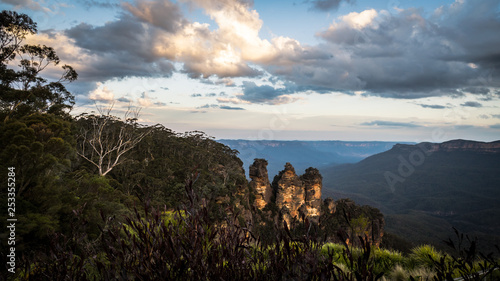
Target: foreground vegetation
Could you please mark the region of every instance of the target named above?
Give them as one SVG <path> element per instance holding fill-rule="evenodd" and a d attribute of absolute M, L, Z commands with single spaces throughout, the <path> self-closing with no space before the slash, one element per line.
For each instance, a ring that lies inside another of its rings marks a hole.
<path fill-rule="evenodd" d="M 409 255 L 405 256 L 398 252 L 378 248 L 371 245 L 363 237 L 359 237 L 362 247 L 354 247 L 347 244 L 326 243 L 314 235 L 314 231 L 306 231 L 303 235 L 293 236 L 286 224 L 274 226 L 278 229 L 274 242 L 266 246 L 245 226 L 240 226 L 235 220 L 237 214 L 227 218 L 225 224 L 215 225 L 209 215 L 210 211 L 192 190 L 193 180 L 185 185 L 189 203 L 174 212 L 151 208 L 146 202 L 143 215 L 136 208 L 134 217 L 126 217 L 126 223 L 119 226 L 102 229 L 102 235 L 94 242 L 80 232 L 74 232 L 72 238 L 54 234 L 49 252 L 43 254 L 39 253 L 32 259 L 24 260 L 24 267 L 16 277 L 21 280 L 452 280 L 460 276 L 467 280 L 494 280 L 499 277 L 500 263 L 491 255 L 483 255 L 476 252 L 476 241 L 457 233 L 458 241 L 449 240 L 448 244 L 456 250 L 456 255 L 443 254 L 431 246 L 425 245 L 414 248 Z M 336 234 L 345 242 L 347 233 L 340 231 Z M 312 226 L 306 221 L 302 228 L 310 230 Z M 108 221 L 112 218 L 103 216 L 102 221 Z"/>

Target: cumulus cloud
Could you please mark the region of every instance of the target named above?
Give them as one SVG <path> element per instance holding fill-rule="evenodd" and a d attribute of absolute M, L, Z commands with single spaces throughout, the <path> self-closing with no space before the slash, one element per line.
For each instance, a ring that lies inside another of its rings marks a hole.
<path fill-rule="evenodd" d="M 400 10 L 396 14 L 381 10 L 368 10 L 339 17 L 325 30 L 316 34 L 325 42 L 321 47 L 323 51 L 332 54 L 328 59 L 316 60 L 301 60 L 301 64 L 290 68 L 279 68 L 275 72 L 300 85 L 307 86 L 321 86 L 336 90 L 348 91 L 365 90 L 366 94 L 384 97 L 411 99 L 436 96 L 463 96 L 462 88 L 479 87 L 473 94 L 484 95 L 484 87 L 500 85 L 498 66 L 498 50 L 492 46 L 500 45 L 500 37 L 495 35 L 500 28 L 500 21 L 496 15 L 499 0 L 482 0 L 480 6 L 470 1 L 456 2 L 453 9 L 449 7 L 442 9 L 441 16 L 425 16 L 421 10 L 414 9 Z"/>
<path fill-rule="evenodd" d="M 50 39 L 56 46 L 66 44 L 60 53 L 60 48 L 56 48 L 57 52 L 64 61 L 74 66 L 79 74 L 79 81 L 88 82 L 108 80 L 115 78 L 160 76 L 169 77 L 175 69 L 173 64 L 166 59 L 155 57 L 149 44 L 143 44 L 152 38 L 152 34 L 140 23 L 129 16 L 123 16 L 119 21 L 109 22 L 102 26 L 97 27 L 84 23 L 79 24 L 61 33 L 57 32 L 48 32 L 42 35 Z"/>
<path fill-rule="evenodd" d="M 65 35 L 72 39 L 75 45 L 83 49 L 90 54 L 100 56 L 103 60 L 103 66 L 110 65 L 106 70 L 110 70 L 112 75 L 119 77 L 127 76 L 141 76 L 140 71 L 135 71 L 139 65 L 148 65 L 148 72 L 142 72 L 144 76 L 163 72 L 168 76 L 174 70 L 172 62 L 182 62 L 182 71 L 192 78 L 207 78 L 215 75 L 219 79 L 214 83 L 235 86 L 230 77 L 255 77 L 263 74 L 262 70 L 254 65 L 277 66 L 290 68 L 304 60 L 324 58 L 325 54 L 320 48 L 304 47 L 298 41 L 285 37 L 273 37 L 270 41 L 259 36 L 263 23 L 256 10 L 252 10 L 252 3 L 248 1 L 220 0 L 203 1 L 199 0 L 190 0 L 182 1 L 201 8 L 217 25 L 212 27 L 209 23 L 191 22 L 185 18 L 178 3 L 157 0 L 151 1 L 137 0 L 132 3 L 124 2 L 123 7 L 124 11 L 116 21 L 109 22 L 102 26 L 93 26 L 83 23 L 66 31 Z M 126 62 L 128 66 L 116 67 L 119 61 Z"/>
<path fill-rule="evenodd" d="M 161 106 L 165 106 L 166 104 L 167 103 L 156 101 L 155 102 L 156 98 L 151 97 L 145 92 L 144 91 L 141 95 L 141 97 L 137 99 L 137 104 L 141 107 Z"/>
<path fill-rule="evenodd" d="M 430 16 L 417 9 L 400 9 L 395 13 L 374 9 L 351 13 L 336 18 L 329 27 L 316 34 L 322 43 L 310 47 L 289 37 L 275 36 L 268 40 L 259 36 L 263 23 L 250 1 L 236 0 L 184 0 L 175 2 L 168 0 L 137 0 L 122 4 L 122 11 L 115 20 L 98 27 L 81 23 L 61 33 L 53 32 L 40 35 L 64 47 L 63 55 L 72 65 L 76 63 L 80 81 L 93 83 L 114 78 L 156 76 L 169 77 L 176 70 L 174 63 L 181 65 L 180 71 L 193 78 L 206 79 L 216 85 L 236 86 L 232 77 L 258 77 L 266 73 L 278 81 L 287 81 L 285 86 L 258 86 L 251 81 L 242 85 L 242 95 L 236 98 L 246 102 L 276 104 L 293 102 L 297 99 L 293 95 L 300 92 L 315 92 L 319 93 L 364 91 L 364 96 L 375 96 L 404 99 L 416 99 L 426 97 L 476 95 L 478 100 L 500 99 L 500 56 L 497 48 L 500 44 L 500 20 L 497 15 L 499 0 L 461 1 L 442 7 Z M 195 9 L 200 8 L 214 22 L 206 23 L 193 21 L 184 16 L 181 6 L 187 3 Z M 318 0 L 308 2 L 320 10 L 336 9 L 342 0 Z M 439 109 L 440 105 L 419 105 L 423 107 Z"/>
<path fill-rule="evenodd" d="M 422 127 L 419 125 L 414 123 L 402 122 L 387 121 L 381 120 L 376 120 L 374 121 L 373 121 L 361 123 L 361 125 L 368 126 L 372 126 L 391 127 L 404 127 L 411 128 Z"/>
<path fill-rule="evenodd" d="M 142 93 L 140 98 L 138 98 L 137 103 L 142 107 L 148 107 L 152 105 L 153 103 L 153 101 L 148 97 L 146 93 Z"/>
<path fill-rule="evenodd" d="M 114 100 L 114 93 L 105 86 L 102 85 L 102 83 L 97 83 L 97 87 L 94 91 L 90 92 L 89 97 L 90 100 L 99 101 L 103 101 L 110 102 Z"/>
<path fill-rule="evenodd" d="M 143 22 L 152 24 L 152 25 L 160 28 L 168 32 L 175 32 L 181 28 L 188 21 L 183 16 L 179 6 L 169 1 L 147 1 L 149 2 L 135 0 L 135 6 L 127 2 L 122 3 L 124 6 L 130 13 Z"/>

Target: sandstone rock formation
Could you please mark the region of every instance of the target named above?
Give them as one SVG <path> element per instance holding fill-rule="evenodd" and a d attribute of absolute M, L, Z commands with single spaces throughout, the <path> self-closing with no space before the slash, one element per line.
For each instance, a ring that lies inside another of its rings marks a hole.
<path fill-rule="evenodd" d="M 321 201 L 322 189 L 322 176 L 316 168 L 308 168 L 302 176 L 297 175 L 294 168 L 290 163 L 286 163 L 285 169 L 276 176 L 270 185 L 267 169 L 268 162 L 263 159 L 255 159 L 254 163 L 250 166 L 249 173 L 251 180 L 249 186 L 254 195 L 253 207 L 262 211 L 269 203 L 271 208 L 266 212 L 261 212 L 253 222 L 262 226 L 271 221 L 284 220 L 290 228 L 292 220 L 306 218 L 311 222 L 318 224 L 322 215 L 321 225 L 332 234 L 332 239 L 338 238 L 334 235 L 341 228 L 351 237 L 366 237 L 369 243 L 378 246 L 382 240 L 384 224 L 383 216 L 378 209 L 367 206 L 359 206 L 349 199 L 341 199 L 334 201 L 331 197 Z M 350 241 L 344 241 L 350 243 L 358 243 L 357 238 Z M 344 220 L 349 217 L 349 221 Z"/>
<path fill-rule="evenodd" d="M 251 179 L 250 186 L 250 190 L 255 190 L 255 196 L 254 205 L 257 209 L 262 210 L 271 200 L 272 192 L 271 185 L 269 181 L 267 169 L 268 162 L 264 159 L 255 159 L 254 163 L 250 166 L 249 171 L 249 175 Z"/>
<path fill-rule="evenodd" d="M 293 218 L 300 218 L 302 214 L 307 217 L 312 221 L 318 223 L 321 211 L 321 200 L 322 178 L 318 170 L 314 168 L 308 168 L 305 174 L 299 177 L 290 163 L 286 163 L 285 168 L 274 180 L 272 189 L 268 178 L 267 167 L 268 162 L 263 159 L 255 159 L 254 163 L 250 166 L 249 173 L 251 180 L 250 185 L 250 189 L 255 191 L 255 198 L 253 206 L 262 211 L 269 202 L 275 204 L 284 220 L 289 224 Z"/>
<path fill-rule="evenodd" d="M 321 205 L 322 177 L 320 173 L 319 173 L 318 169 L 311 167 L 307 169 L 305 174 L 301 176 L 301 179 L 304 184 L 305 190 L 305 215 L 318 224 L 321 211 Z"/>
<path fill-rule="evenodd" d="M 291 219 L 300 217 L 300 212 L 305 213 L 304 209 L 306 208 L 305 201 L 305 184 L 297 175 L 293 167 L 290 163 L 286 163 L 285 168 L 273 182 L 273 191 L 275 195 L 276 201 L 275 203 L 284 219 L 290 226 Z"/>

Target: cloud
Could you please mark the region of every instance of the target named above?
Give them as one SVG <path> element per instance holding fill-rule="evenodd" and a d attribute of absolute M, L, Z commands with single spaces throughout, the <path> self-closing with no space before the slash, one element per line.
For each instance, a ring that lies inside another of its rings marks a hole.
<path fill-rule="evenodd" d="M 303 87 L 320 86 L 335 91 L 346 92 L 364 90 L 367 96 L 376 96 L 393 98 L 412 99 L 437 96 L 463 96 L 462 88 L 478 87 L 473 94 L 482 96 L 485 88 L 500 84 L 499 64 L 494 64 L 499 53 L 493 46 L 500 45 L 500 37 L 494 35 L 500 28 L 500 22 L 495 12 L 498 7 L 498 1 L 484 0 L 478 5 L 469 1 L 455 2 L 453 9 L 447 5 L 439 16 L 428 16 L 418 9 L 399 9 L 397 13 L 373 9 L 342 16 L 333 21 L 329 28 L 315 35 L 325 42 L 310 49 L 317 54 L 319 48 L 325 54 L 330 54 L 320 59 L 302 59 L 296 54 L 297 63 L 291 67 L 278 65 L 265 68 L 270 72 Z M 474 27 L 470 28 L 469 21 Z"/>
<path fill-rule="evenodd" d="M 461 104 L 461 106 L 467 107 L 471 107 L 478 108 L 483 107 L 483 105 L 481 103 L 473 101 L 468 101 L 466 102 Z"/>
<path fill-rule="evenodd" d="M 244 108 L 240 107 L 223 106 L 222 106 L 219 106 L 220 109 L 231 110 L 245 110 Z"/>
<path fill-rule="evenodd" d="M 420 104 L 419 104 L 417 104 L 424 108 L 437 109 L 442 109 L 449 108 L 449 106 L 437 105 Z"/>
<path fill-rule="evenodd" d="M 229 78 L 222 78 L 224 79 L 220 79 L 216 81 L 215 82 L 216 85 L 225 85 L 227 87 L 234 87 L 235 85 L 235 84 L 233 80 Z"/>
<path fill-rule="evenodd" d="M 97 27 L 84 23 L 79 24 L 61 33 L 47 33 L 46 36 L 53 37 L 52 41 L 67 42 L 69 51 L 62 55 L 72 65 L 76 64 L 80 66 L 76 69 L 79 74 L 79 81 L 101 81 L 115 78 L 136 77 L 147 77 L 158 76 L 167 77 L 171 76 L 174 70 L 174 65 L 167 59 L 155 56 L 150 45 L 143 43 L 153 40 L 154 33 L 139 22 L 127 15 L 123 15 L 119 20 Z"/>
<path fill-rule="evenodd" d="M 466 92 L 472 94 L 483 95 L 487 95 L 490 93 L 490 89 L 485 87 L 468 87 L 461 90 L 464 92 Z"/>
<path fill-rule="evenodd" d="M 202 94 L 196 93 L 192 94 L 191 93 L 191 97 L 202 97 Z"/>
<path fill-rule="evenodd" d="M 351 3 L 355 1 L 347 0 L 314 0 L 309 2 L 312 4 L 312 9 L 320 11 L 328 11 L 337 10 L 341 2 Z"/>
<path fill-rule="evenodd" d="M 334 19 L 329 27 L 317 33 L 320 44 L 310 46 L 288 37 L 278 36 L 266 40 L 260 37 L 263 22 L 251 1 L 225 0 L 136 0 L 123 3 L 117 18 L 100 26 L 81 23 L 63 32 L 47 31 L 39 36 L 64 48 L 63 56 L 80 74 L 79 81 L 87 82 L 92 91 L 96 81 L 104 81 L 115 78 L 136 77 L 170 77 L 176 70 L 174 64 L 180 65 L 179 70 L 192 78 L 205 79 L 216 85 L 236 86 L 233 77 L 265 77 L 270 74 L 269 81 L 287 81 L 285 86 L 274 86 L 243 84 L 240 99 L 251 103 L 282 104 L 297 100 L 294 94 L 301 92 L 314 92 L 319 93 L 364 91 L 364 96 L 405 99 L 442 96 L 457 97 L 467 94 L 477 95 L 477 100 L 500 99 L 500 58 L 498 54 L 500 22 L 497 16 L 498 0 L 460 1 L 444 6 L 431 15 L 417 9 L 398 9 L 396 13 L 372 9 L 347 14 Z M 211 22 L 195 22 L 183 13 L 189 10 L 179 6 L 187 3 L 192 11 L 201 8 Z M 342 1 L 315 0 L 308 3 L 320 10 L 335 10 Z M 88 2 L 111 4 L 116 2 L 88 0 Z M 439 105 L 428 105 L 428 108 L 439 109 Z"/>
<path fill-rule="evenodd" d="M 157 106 L 166 106 L 167 104 L 163 102 L 155 102 L 154 105 Z"/>
<path fill-rule="evenodd" d="M 160 102 L 155 102 L 154 99 L 156 98 L 150 98 L 146 92 L 141 93 L 141 97 L 137 99 L 137 104 L 141 107 L 149 107 L 154 105 L 159 106 L 163 106 L 167 104 Z"/>
<path fill-rule="evenodd" d="M 110 102 L 114 100 L 114 93 L 105 86 L 102 85 L 102 83 L 97 83 L 97 88 L 89 94 L 89 99 L 95 101 L 103 101 Z"/>
<path fill-rule="evenodd" d="M 120 2 L 116 0 L 78 0 L 74 2 L 78 2 L 83 4 L 82 5 L 86 7 L 88 9 L 93 7 L 106 8 L 115 8 L 120 7 Z"/>
<path fill-rule="evenodd" d="M 287 88 L 280 88 L 278 89 L 268 85 L 257 86 L 254 82 L 247 81 L 243 81 L 243 95 L 239 96 L 240 99 L 253 103 L 268 103 L 273 100 L 280 96 L 288 93 Z"/>
<path fill-rule="evenodd" d="M 196 108 L 199 109 L 207 109 L 211 108 L 215 109 L 232 110 L 245 110 L 244 108 L 240 107 L 234 107 L 222 105 L 211 104 L 207 104 Z"/>
<path fill-rule="evenodd" d="M 229 27 L 239 27 L 243 31 L 250 30 L 250 36 L 255 36 L 258 40 L 258 30 L 252 30 L 251 23 L 241 22 L 245 18 L 238 15 L 238 10 L 229 13 L 234 21 L 225 21 L 219 10 L 210 10 L 218 20 L 220 28 L 212 31 L 207 23 L 190 22 L 184 18 L 178 5 L 169 1 L 153 1 L 137 0 L 133 4 L 127 3 L 123 4 L 124 10 L 117 20 L 108 22 L 102 26 L 94 26 L 82 23 L 65 31 L 64 35 L 68 37 L 74 45 L 81 49 L 89 55 L 99 58 L 99 63 L 88 76 L 97 79 L 132 77 L 157 76 L 170 76 L 174 70 L 173 62 L 181 62 L 183 66 L 181 71 L 193 78 L 208 77 L 215 75 L 222 79 L 228 77 L 252 77 L 260 75 L 262 72 L 250 66 L 243 57 L 242 49 L 247 53 L 256 53 L 248 48 L 261 49 L 265 43 L 249 46 L 248 42 L 256 38 L 241 40 L 243 35 L 235 36 L 235 31 Z M 254 15 L 250 10 L 241 10 L 259 23 L 258 14 Z M 229 80 L 224 82 L 231 84 Z M 225 10 L 231 11 L 230 7 Z M 268 46 L 272 45 L 266 41 Z"/>
<path fill-rule="evenodd" d="M 247 81 L 243 81 L 243 92 L 238 98 L 247 102 L 253 103 L 270 104 L 275 105 L 292 103 L 300 98 L 295 98 L 289 95 L 298 90 L 295 86 L 291 85 L 287 85 L 281 88 L 276 88 L 272 86 L 268 85 L 264 85 L 258 86 L 253 82 Z"/>
<path fill-rule="evenodd" d="M 500 119 L 500 114 L 492 114 L 491 117 L 493 118 Z"/>
<path fill-rule="evenodd" d="M 475 95 L 477 95 L 479 100 L 484 101 L 489 101 L 500 98 L 500 91 L 493 89 L 495 88 L 479 87 L 468 87 L 470 88 L 466 88 L 462 89 L 463 92 Z"/>
<path fill-rule="evenodd" d="M 136 0 L 134 5 L 124 1 L 123 5 L 129 12 L 142 22 L 150 24 L 168 32 L 173 33 L 182 28 L 187 22 L 187 21 L 183 16 L 179 6 L 169 1 L 140 1 Z"/>
<path fill-rule="evenodd" d="M 3 3 L 11 5 L 15 7 L 17 9 L 15 10 L 24 8 L 35 11 L 41 11 L 47 13 L 53 12 L 49 9 L 49 8 L 41 6 L 38 2 L 31 0 L 1 0 L 0 3 Z"/>
<path fill-rule="evenodd" d="M 220 97 L 216 99 L 219 103 L 223 103 L 240 104 L 248 104 L 251 102 L 243 100 L 236 97 L 232 97 L 224 98 Z"/>
<path fill-rule="evenodd" d="M 117 101 L 126 103 L 130 103 L 133 101 L 130 99 L 125 97 L 121 97 L 117 99 Z"/>
<path fill-rule="evenodd" d="M 366 126 L 372 126 L 391 127 L 401 127 L 412 128 L 421 127 L 421 126 L 414 123 L 398 122 L 390 121 L 377 120 L 373 121 L 361 123 L 361 125 Z"/>
<path fill-rule="evenodd" d="M 217 108 L 220 106 L 213 104 L 205 104 L 205 105 L 197 107 L 197 109 L 202 109 L 213 108 Z"/>
<path fill-rule="evenodd" d="M 474 128 L 478 128 L 476 126 L 470 125 L 456 125 L 452 127 L 455 129 L 461 130 L 465 130 Z"/>
<path fill-rule="evenodd" d="M 66 30 L 64 34 L 70 38 L 76 46 L 85 50 L 90 53 L 102 56 L 109 55 L 117 56 L 124 59 L 126 55 L 134 55 L 141 59 L 143 63 L 152 62 L 159 58 L 154 55 L 151 45 L 144 43 L 154 40 L 154 32 L 130 15 L 124 14 L 119 20 L 107 23 L 102 26 L 95 26 L 85 23 L 81 23 L 71 28 Z"/>

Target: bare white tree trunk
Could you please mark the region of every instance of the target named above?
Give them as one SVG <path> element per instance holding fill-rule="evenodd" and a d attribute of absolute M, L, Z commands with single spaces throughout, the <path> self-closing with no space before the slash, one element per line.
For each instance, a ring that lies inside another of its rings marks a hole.
<path fill-rule="evenodd" d="M 97 107 L 99 114 L 84 117 L 91 126 L 82 127 L 79 137 L 81 139 L 78 154 L 98 168 L 99 175 L 104 176 L 108 173 L 115 167 L 120 164 L 124 154 L 136 146 L 145 137 L 153 131 L 153 128 L 140 130 L 136 122 L 139 115 L 139 110 L 133 111 L 129 108 L 125 114 L 125 119 L 118 129 L 120 119 L 111 115 L 113 105 L 107 108 Z"/>

